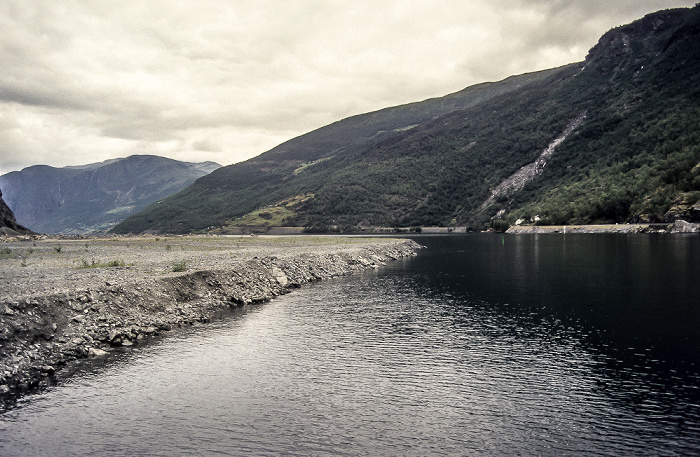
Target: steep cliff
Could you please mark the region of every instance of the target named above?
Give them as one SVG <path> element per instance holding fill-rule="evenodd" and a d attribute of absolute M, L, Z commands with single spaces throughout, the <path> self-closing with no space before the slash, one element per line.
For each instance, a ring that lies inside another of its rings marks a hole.
<path fill-rule="evenodd" d="M 32 233 L 28 229 L 18 224 L 12 211 L 5 202 L 2 197 L 2 192 L 0 189 L 0 235 L 14 235 Z"/>

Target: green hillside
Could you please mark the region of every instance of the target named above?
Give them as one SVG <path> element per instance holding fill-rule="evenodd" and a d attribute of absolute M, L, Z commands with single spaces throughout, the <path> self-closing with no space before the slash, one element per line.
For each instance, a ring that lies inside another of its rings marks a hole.
<path fill-rule="evenodd" d="M 298 137 L 248 161 L 217 170 L 176 195 L 156 203 L 115 227 L 116 232 L 140 232 L 148 229 L 169 232 L 186 232 L 231 225 L 257 224 L 255 214 L 272 215 L 286 225 L 304 226 L 316 230 L 351 230 L 365 226 L 466 225 L 479 230 L 496 216 L 513 224 L 518 219 L 555 223 L 619 222 L 691 217 L 690 209 L 700 198 L 700 7 L 661 11 L 605 34 L 584 61 L 557 69 L 509 78 L 501 82 L 477 85 L 448 96 L 352 117 Z M 520 187 L 504 186 L 503 182 L 522 169 L 535 171 Z M 561 139 L 546 160 L 539 157 L 557 138 Z M 566 129 L 579 115 L 584 119 L 573 128 Z"/>

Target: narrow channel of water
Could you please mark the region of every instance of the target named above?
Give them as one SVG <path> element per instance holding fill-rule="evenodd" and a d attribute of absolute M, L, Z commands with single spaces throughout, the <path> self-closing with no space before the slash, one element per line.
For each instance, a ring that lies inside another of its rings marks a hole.
<path fill-rule="evenodd" d="M 47 392 L 23 398 L 16 407 L 0 415 L 0 455 L 475 455 L 698 455 L 700 445 L 700 237 L 628 235 L 541 235 L 531 236 L 470 235 L 416 238 L 429 247 L 416 258 L 395 262 L 381 270 L 313 285 L 206 326 L 181 331 L 152 345 L 113 358 L 110 364 L 85 371 Z"/>

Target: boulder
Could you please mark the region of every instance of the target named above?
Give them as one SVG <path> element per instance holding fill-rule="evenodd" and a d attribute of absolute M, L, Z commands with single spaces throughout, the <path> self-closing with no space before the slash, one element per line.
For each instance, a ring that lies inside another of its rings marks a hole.
<path fill-rule="evenodd" d="M 277 267 L 273 267 L 272 269 L 272 273 L 275 278 L 275 279 L 279 284 L 280 286 L 285 287 L 289 284 L 289 281 L 287 276 L 281 269 Z"/>
<path fill-rule="evenodd" d="M 687 222 L 683 220 L 676 220 L 673 224 L 671 229 L 671 233 L 700 233 L 700 223 L 693 223 Z"/>

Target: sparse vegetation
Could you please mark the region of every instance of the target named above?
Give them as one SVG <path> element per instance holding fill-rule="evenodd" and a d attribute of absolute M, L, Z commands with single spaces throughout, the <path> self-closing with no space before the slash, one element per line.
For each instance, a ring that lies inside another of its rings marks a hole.
<path fill-rule="evenodd" d="M 173 268 L 187 272 L 214 269 L 226 269 L 239 262 L 273 255 L 281 257 L 302 255 L 310 253 L 336 252 L 340 249 L 359 247 L 369 244 L 382 244 L 390 241 L 385 238 L 306 236 L 237 236 L 233 237 L 203 236 L 187 236 L 167 238 L 172 246 L 172 252 L 164 252 L 164 244 L 155 244 L 152 237 L 109 238 L 97 237 L 90 239 L 90 255 L 86 256 L 83 248 L 85 240 L 62 239 L 61 244 L 64 248 L 59 256 L 52 248 L 57 244 L 56 240 L 39 240 L 34 244 L 23 241 L 11 241 L 0 244 L 0 252 L 11 255 L 4 257 L 0 253 L 0 294 L 18 296 L 41 293 L 55 293 L 55 287 L 65 290 L 80 288 L 119 284 L 127 281 L 158 277 L 164 274 L 173 274 Z M 26 256 L 26 249 L 35 245 L 32 256 Z M 25 275 L 31 272 L 32 281 L 27 281 Z M 20 268 L 20 262 L 26 264 L 26 268 Z"/>
<path fill-rule="evenodd" d="M 95 268 L 104 268 L 121 267 L 125 267 L 126 263 L 120 259 L 116 259 L 111 261 L 105 262 L 99 262 L 94 260 L 94 259 L 90 262 L 82 258 L 81 264 L 78 268 L 84 269 Z"/>
<path fill-rule="evenodd" d="M 306 194 L 295 195 L 291 197 L 248 213 L 241 217 L 228 222 L 224 226 L 221 230 L 215 230 L 215 232 L 220 231 L 226 232 L 227 228 L 256 226 L 261 227 L 276 227 L 288 225 L 289 221 L 295 216 L 295 209 L 305 202 L 313 198 L 314 193 L 304 193 Z"/>

